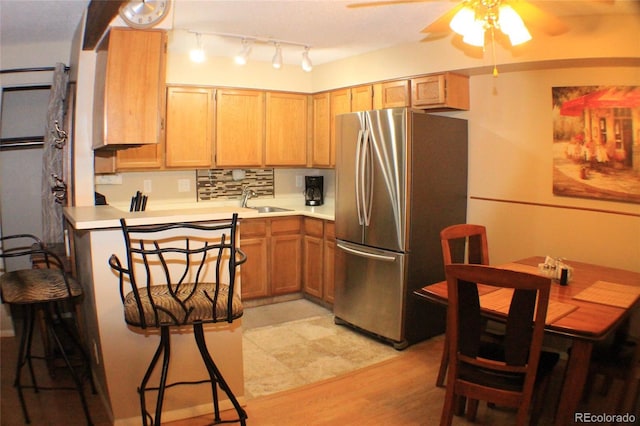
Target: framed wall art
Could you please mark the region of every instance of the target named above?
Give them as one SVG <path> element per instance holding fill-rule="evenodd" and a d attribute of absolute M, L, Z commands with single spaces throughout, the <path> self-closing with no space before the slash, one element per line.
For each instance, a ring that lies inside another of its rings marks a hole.
<path fill-rule="evenodd" d="M 635 203 L 640 203 L 640 86 L 578 86 L 574 87 L 552 87 L 553 110 L 553 195 Z"/>

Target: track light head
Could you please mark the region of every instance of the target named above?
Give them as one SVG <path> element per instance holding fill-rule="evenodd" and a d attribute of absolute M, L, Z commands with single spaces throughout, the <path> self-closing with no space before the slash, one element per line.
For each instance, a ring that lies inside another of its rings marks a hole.
<path fill-rule="evenodd" d="M 312 63 L 309 57 L 309 52 L 310 48 L 307 46 L 305 46 L 305 50 L 302 54 L 302 61 L 301 65 L 302 69 L 306 72 L 310 72 L 313 68 Z"/>
<path fill-rule="evenodd" d="M 273 68 L 278 69 L 282 67 L 283 58 L 282 57 L 282 52 L 281 47 L 279 43 L 275 43 L 275 53 L 272 60 L 272 64 Z"/>
<path fill-rule="evenodd" d="M 201 33 L 196 33 L 196 48 L 192 49 L 189 53 L 190 58 L 192 62 L 198 63 L 202 63 L 206 60 L 206 56 L 204 50 L 202 46 L 201 37 Z"/>
<path fill-rule="evenodd" d="M 242 48 L 240 52 L 235 56 L 234 60 L 236 64 L 240 65 L 244 65 L 247 63 L 249 55 L 251 51 L 251 46 L 248 40 L 244 39 L 242 39 Z"/>

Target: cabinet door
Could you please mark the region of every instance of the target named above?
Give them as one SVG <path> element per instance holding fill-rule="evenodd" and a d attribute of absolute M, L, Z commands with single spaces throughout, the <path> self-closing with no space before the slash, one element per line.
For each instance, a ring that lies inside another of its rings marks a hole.
<path fill-rule="evenodd" d="M 334 266 L 335 262 L 334 258 L 335 254 L 335 223 L 331 221 L 327 221 L 325 224 L 324 247 L 323 257 L 324 259 L 323 282 L 323 299 L 327 302 L 333 304 L 334 300 L 335 277 L 334 276 L 335 268 Z"/>
<path fill-rule="evenodd" d="M 351 112 L 351 90 L 347 88 L 330 92 L 330 139 L 331 143 L 330 162 L 330 166 L 335 166 L 336 139 L 335 136 L 335 118 L 337 115 Z"/>
<path fill-rule="evenodd" d="M 419 108 L 441 108 L 469 110 L 469 95 L 468 78 L 467 76 L 450 73 L 442 73 L 444 74 L 433 75 L 417 78 L 411 80 L 411 101 L 412 107 Z"/>
<path fill-rule="evenodd" d="M 397 81 L 393 81 L 376 84 L 374 87 L 374 108 L 379 109 L 401 107 L 406 107 L 410 106 L 410 91 L 409 89 L 410 85 L 408 80 L 399 80 Z"/>
<path fill-rule="evenodd" d="M 239 227 L 240 239 L 240 247 L 247 256 L 247 261 L 240 267 L 241 279 L 241 294 L 242 300 L 269 296 L 269 284 L 268 263 L 269 255 L 267 219 L 242 219 Z"/>
<path fill-rule="evenodd" d="M 307 159 L 307 138 L 308 96 L 304 94 L 269 92 L 266 95 L 266 122 L 265 161 L 267 166 L 305 166 Z"/>
<path fill-rule="evenodd" d="M 138 147 L 134 147 L 126 149 L 116 150 L 116 169 L 119 171 L 126 170 L 149 169 L 158 169 L 162 167 L 162 153 L 164 144 L 159 144 L 143 145 Z"/>
<path fill-rule="evenodd" d="M 303 289 L 306 293 L 319 298 L 323 298 L 323 268 L 324 222 L 323 220 L 305 217 L 303 220 L 304 226 L 303 253 Z"/>
<path fill-rule="evenodd" d="M 272 294 L 276 295 L 297 292 L 301 290 L 301 268 L 302 260 L 301 239 L 301 235 L 287 235 L 271 236 L 271 286 Z"/>
<path fill-rule="evenodd" d="M 302 229 L 300 217 L 271 218 L 270 261 L 270 266 L 271 270 L 270 274 L 272 295 L 277 295 L 301 291 L 302 267 L 302 239 L 301 235 Z"/>
<path fill-rule="evenodd" d="M 327 302 L 333 304 L 334 302 L 334 291 L 335 285 L 334 270 L 335 240 L 331 241 L 325 241 L 324 246 L 324 259 L 323 282 L 323 299 Z"/>
<path fill-rule="evenodd" d="M 304 241 L 303 254 L 304 252 L 303 269 L 303 273 L 304 291 L 309 294 L 316 297 L 321 298 L 323 297 L 323 265 L 324 261 L 323 256 L 323 239 L 321 238 L 310 236 L 305 236 Z"/>
<path fill-rule="evenodd" d="M 165 163 L 167 167 L 211 167 L 212 148 L 213 100 L 213 89 L 189 87 L 168 87 L 167 92 L 166 153 Z"/>
<path fill-rule="evenodd" d="M 216 128 L 215 149 L 216 155 L 215 162 L 217 167 L 228 166 L 254 166 L 261 167 L 263 162 L 264 133 L 263 129 L 264 119 L 264 92 L 251 90 L 232 90 L 222 89 L 217 91 L 216 98 Z"/>
<path fill-rule="evenodd" d="M 351 88 L 351 111 L 353 112 L 373 110 L 373 86 L 369 85 L 364 85 Z"/>
<path fill-rule="evenodd" d="M 166 33 L 164 31 L 111 28 L 108 38 L 108 45 L 103 93 L 99 94 L 97 101 L 103 103 L 104 126 L 101 130 L 103 134 L 102 140 L 94 141 L 94 146 L 134 144 L 160 144 L 164 90 Z"/>
<path fill-rule="evenodd" d="M 241 238 L 240 248 L 247 256 L 247 261 L 241 267 L 241 294 L 242 300 L 269 296 L 268 273 L 267 265 L 268 255 L 268 246 L 266 237 L 260 238 Z"/>
<path fill-rule="evenodd" d="M 329 92 L 314 95 L 312 98 L 313 118 L 312 147 L 311 162 L 313 167 L 327 167 L 331 166 L 331 138 L 330 101 Z"/>

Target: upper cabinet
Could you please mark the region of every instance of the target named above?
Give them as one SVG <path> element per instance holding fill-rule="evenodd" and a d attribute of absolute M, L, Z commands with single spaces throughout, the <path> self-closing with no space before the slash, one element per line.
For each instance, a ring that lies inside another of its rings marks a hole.
<path fill-rule="evenodd" d="M 422 109 L 450 109 L 469 110 L 469 80 L 468 76 L 451 73 L 441 73 L 443 74 L 432 75 L 411 79 L 411 103 L 412 107 Z"/>
<path fill-rule="evenodd" d="M 94 136 L 93 149 L 111 146 L 154 144 L 159 144 L 161 140 L 164 105 L 164 92 L 166 49 L 166 32 L 159 30 L 137 30 L 113 27 L 97 50 L 94 107 Z"/>
<path fill-rule="evenodd" d="M 351 88 L 351 112 L 364 111 L 373 110 L 373 85 L 363 85 Z"/>
<path fill-rule="evenodd" d="M 330 96 L 329 92 L 312 95 L 312 120 L 313 120 L 311 137 L 312 141 L 311 146 L 311 167 L 326 167 L 330 165 L 332 152 L 331 147 L 331 130 L 330 107 Z"/>
<path fill-rule="evenodd" d="M 213 89 L 197 87 L 168 87 L 167 92 L 167 117 L 165 150 L 166 154 L 165 165 L 169 167 L 196 167 L 207 168 L 211 166 L 212 162 L 214 103 L 213 99 L 214 95 Z"/>
<path fill-rule="evenodd" d="M 399 80 L 393 81 L 373 84 L 373 95 L 374 109 L 379 109 L 401 107 L 407 107 L 411 105 L 410 90 L 410 85 L 409 80 Z"/>
<path fill-rule="evenodd" d="M 265 162 L 267 166 L 305 166 L 307 161 L 307 137 L 308 95 L 295 93 L 275 92 L 267 92 L 266 96 L 265 153 Z"/>
<path fill-rule="evenodd" d="M 263 129 L 265 113 L 264 100 L 265 92 L 255 90 L 241 90 L 221 89 L 217 91 L 215 146 L 216 157 L 215 161 L 216 167 L 229 167 L 250 166 L 261 167 L 263 163 Z"/>

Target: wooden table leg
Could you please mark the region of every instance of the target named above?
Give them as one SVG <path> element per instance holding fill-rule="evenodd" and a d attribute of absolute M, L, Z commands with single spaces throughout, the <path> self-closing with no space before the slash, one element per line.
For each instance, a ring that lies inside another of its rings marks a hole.
<path fill-rule="evenodd" d="M 591 341 L 575 339 L 573 343 L 567 365 L 566 370 L 564 383 L 561 392 L 556 414 L 556 425 L 569 425 L 574 423 L 574 416 L 579 404 L 587 377 L 593 344 Z"/>

